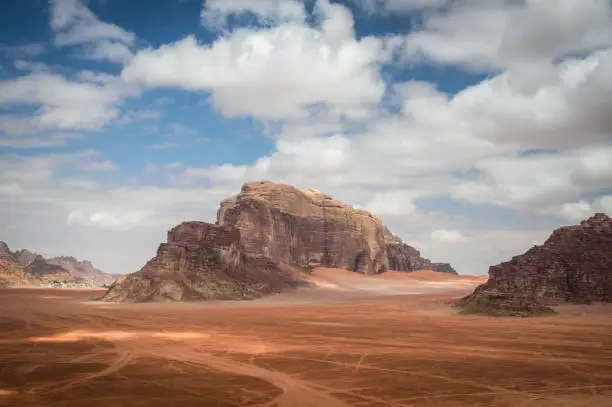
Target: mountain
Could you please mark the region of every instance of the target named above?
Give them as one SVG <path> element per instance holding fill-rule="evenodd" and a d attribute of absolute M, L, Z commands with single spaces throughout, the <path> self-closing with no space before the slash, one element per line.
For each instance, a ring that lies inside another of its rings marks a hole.
<path fill-rule="evenodd" d="M 549 306 L 565 303 L 587 303 L 595 301 L 612 302 L 612 219 L 603 213 L 598 213 L 577 225 L 557 228 L 542 245 L 533 247 L 523 254 L 514 257 L 509 261 L 490 267 L 488 282 L 475 289 L 474 293 L 460 300 L 458 304 L 465 312 L 495 315 L 527 316 L 554 312 Z"/>
<path fill-rule="evenodd" d="M 46 259 L 42 256 L 24 249 L 13 252 L 5 242 L 0 241 L 0 287 L 20 285 L 48 285 L 89 287 L 112 283 L 115 279 L 94 268 L 89 261 L 79 261 L 71 257 L 58 257 L 50 259 Z"/>
<path fill-rule="evenodd" d="M 156 256 L 139 271 L 119 279 L 109 290 L 104 299 L 108 301 L 143 301 L 223 298 L 228 299 L 252 298 L 301 284 L 300 276 L 311 268 L 319 266 L 344 268 L 365 274 L 377 274 L 388 270 L 407 271 L 432 268 L 431 262 L 391 233 L 380 220 L 368 212 L 344 204 L 314 189 L 299 190 L 291 186 L 267 181 L 244 183 L 240 193 L 221 202 L 215 225 L 202 222 L 186 222 L 169 231 L 167 242 L 160 245 Z"/>

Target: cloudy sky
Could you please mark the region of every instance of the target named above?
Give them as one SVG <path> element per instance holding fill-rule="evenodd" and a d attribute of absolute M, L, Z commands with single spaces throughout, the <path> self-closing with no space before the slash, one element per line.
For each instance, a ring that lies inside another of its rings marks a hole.
<path fill-rule="evenodd" d="M 450 261 L 461 274 L 483 274 L 492 265 L 543 241 L 553 228 L 577 222 L 596 211 L 612 212 L 612 8 L 610 0 L 306 0 L 150 0 L 146 3 L 126 0 L 5 0 L 0 3 L 0 237 L 14 249 L 26 247 L 46 255 L 66 254 L 91 260 L 108 273 L 134 272 L 153 256 L 167 229 L 184 220 L 213 220 L 220 200 L 237 192 L 244 181 L 268 179 L 321 190 L 335 198 L 369 210 L 381 217 L 392 231 L 436 261 Z"/>

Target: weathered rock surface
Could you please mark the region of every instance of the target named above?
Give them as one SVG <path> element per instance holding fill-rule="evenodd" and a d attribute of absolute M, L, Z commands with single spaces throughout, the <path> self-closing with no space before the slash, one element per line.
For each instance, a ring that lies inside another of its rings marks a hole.
<path fill-rule="evenodd" d="M 523 254 L 501 264 L 489 268 L 489 281 L 475 289 L 474 293 L 460 300 L 458 305 L 468 312 L 496 315 L 507 315 L 526 316 L 553 312 L 549 306 L 564 303 L 587 303 L 595 301 L 612 302 L 612 219 L 603 213 L 598 213 L 578 225 L 559 228 L 540 246 L 535 246 Z"/>
<path fill-rule="evenodd" d="M 380 220 L 365 210 L 360 210 L 344 204 L 314 189 L 299 190 L 291 186 L 267 181 L 245 183 L 240 193 L 223 201 L 218 212 L 217 224 L 234 227 L 240 230 L 242 242 L 247 252 L 265 256 L 274 260 L 306 267 L 311 263 L 329 267 L 346 268 L 360 273 L 375 274 L 389 270 L 408 271 L 431 268 L 430 261 L 421 257 L 417 250 L 405 244 L 397 237 L 391 234 Z"/>
<path fill-rule="evenodd" d="M 55 283 L 62 285 L 91 286 L 114 282 L 113 278 L 94 268 L 89 261 L 80 262 L 70 257 L 63 257 L 51 259 L 46 259 L 42 256 L 24 249 L 12 252 L 6 242 L 0 242 L 0 280 L 3 280 L 2 286 L 28 285 L 50 284 Z M 92 270 L 88 269 L 88 264 Z"/>
<path fill-rule="evenodd" d="M 240 193 L 221 202 L 215 225 L 202 222 L 186 222 L 169 231 L 166 243 L 160 245 L 156 257 L 149 261 L 140 271 L 120 278 L 109 290 L 103 299 L 107 301 L 142 301 L 224 299 L 253 298 L 301 284 L 300 273 L 314 267 L 346 268 L 360 273 L 373 274 L 389 270 L 410 271 L 431 268 L 430 261 L 421 257 L 417 250 L 405 244 L 397 237 L 390 233 L 380 220 L 366 211 L 352 208 L 314 189 L 300 190 L 284 184 L 263 181 L 244 184 Z"/>
<path fill-rule="evenodd" d="M 183 301 L 225 299 L 251 299 L 282 290 L 299 284 L 298 274 L 296 270 L 263 257 L 246 254 L 240 242 L 240 230 L 231 227 L 214 225 L 203 222 L 184 222 L 168 232 L 167 243 L 160 244 L 156 256 L 151 260 L 138 272 L 120 277 L 109 289 L 102 300 L 111 302 Z"/>
<path fill-rule="evenodd" d="M 444 273 L 457 275 L 458 274 L 456 270 L 448 263 L 433 263 L 432 262 L 431 267 L 434 271 Z"/>

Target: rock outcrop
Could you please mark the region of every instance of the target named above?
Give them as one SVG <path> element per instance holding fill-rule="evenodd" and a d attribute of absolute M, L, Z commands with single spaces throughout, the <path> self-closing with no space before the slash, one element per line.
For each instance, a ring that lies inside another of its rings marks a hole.
<path fill-rule="evenodd" d="M 437 272 L 451 274 L 458 275 L 457 271 L 448 263 L 432 263 L 431 266 L 432 269 Z"/>
<path fill-rule="evenodd" d="M 87 261 L 80 262 L 71 257 L 62 257 L 50 259 L 46 259 L 42 256 L 24 249 L 12 252 L 6 242 L 0 242 L 0 280 L 3 280 L 2 286 L 36 285 L 48 285 L 90 287 L 113 282 L 113 278 L 96 269 Z"/>
<path fill-rule="evenodd" d="M 489 268 L 489 281 L 475 289 L 474 293 L 460 300 L 458 304 L 466 312 L 481 313 L 493 315 L 504 315 L 527 316 L 553 312 L 550 306 L 565 303 L 587 303 L 595 301 L 612 302 L 612 219 L 603 213 L 598 213 L 578 225 L 559 228 L 540 246 L 535 246 L 523 254 L 501 264 Z"/>
<path fill-rule="evenodd" d="M 380 220 L 366 211 L 352 208 L 314 189 L 299 190 L 291 186 L 265 181 L 244 184 L 240 193 L 221 202 L 215 225 L 202 222 L 185 222 L 168 232 L 167 243 L 160 244 L 156 257 L 151 260 L 138 272 L 119 278 L 104 297 L 104 301 L 164 301 L 255 298 L 265 294 L 302 284 L 301 274 L 313 267 L 324 267 L 346 268 L 360 273 L 373 274 L 389 270 L 410 271 L 431 268 L 430 261 L 421 257 L 417 250 L 405 244 L 397 237 L 390 233 Z"/>
<path fill-rule="evenodd" d="M 103 298 L 104 301 L 115 302 L 183 301 L 225 299 L 251 299 L 298 285 L 300 282 L 297 270 L 264 257 L 247 254 L 241 243 L 240 231 L 233 227 L 214 225 L 203 222 L 184 222 L 168 232 L 167 242 L 160 245 L 156 256 L 151 260 L 138 272 L 120 277 L 109 289 Z"/>
<path fill-rule="evenodd" d="M 417 250 L 405 244 L 398 238 L 390 233 L 380 220 L 365 210 L 356 209 L 313 189 L 299 190 L 291 186 L 265 181 L 244 184 L 240 193 L 223 201 L 218 212 L 217 224 L 237 228 L 241 233 L 241 240 L 247 252 L 265 256 L 274 260 L 306 267 L 310 262 L 328 267 L 346 268 L 360 273 L 375 274 L 389 270 L 408 271 L 431 268 L 430 261 L 421 257 Z"/>

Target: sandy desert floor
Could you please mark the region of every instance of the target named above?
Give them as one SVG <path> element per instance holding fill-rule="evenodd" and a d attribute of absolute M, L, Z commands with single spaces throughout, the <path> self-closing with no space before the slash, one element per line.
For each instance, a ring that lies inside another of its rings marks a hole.
<path fill-rule="evenodd" d="M 341 270 L 317 270 L 311 278 L 317 287 L 255 301 L 188 304 L 103 304 L 89 300 L 101 291 L 5 289 L 0 291 L 0 406 L 124 407 L 251 406 L 307 407 L 374 406 L 505 406 L 527 407 L 570 406 L 612 407 L 612 317 L 608 306 L 565 307 L 559 316 L 525 319 L 458 316 L 445 302 L 470 292 L 483 278 L 455 277 L 423 272 L 411 275 L 394 273 L 373 277 L 358 276 Z"/>

